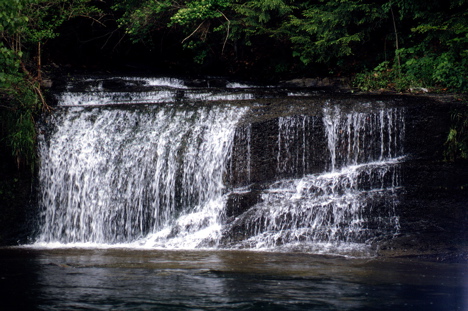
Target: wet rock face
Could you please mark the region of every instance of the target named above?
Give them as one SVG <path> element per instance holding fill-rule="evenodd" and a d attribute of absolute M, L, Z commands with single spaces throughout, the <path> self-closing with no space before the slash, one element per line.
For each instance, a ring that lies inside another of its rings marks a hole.
<path fill-rule="evenodd" d="M 447 138 L 451 123 L 450 116 L 452 109 L 460 105 L 436 102 L 427 98 L 407 98 L 406 110 L 407 108 L 405 127 L 406 125 L 405 143 L 404 147 L 406 152 L 412 159 L 441 161 L 443 158 L 444 144 Z"/>
<path fill-rule="evenodd" d="M 307 174 L 325 172 L 329 163 L 326 139 L 320 112 L 306 111 L 299 115 L 283 115 L 275 116 L 273 111 L 276 107 L 272 107 L 266 110 L 273 115 L 265 120 L 255 120 L 251 123 L 238 127 L 235 137 L 228 183 L 230 187 L 236 188 L 254 184 L 260 184 L 281 178 L 298 177 Z"/>
<path fill-rule="evenodd" d="M 404 182 L 404 193 L 400 198 L 398 210 L 400 217 L 400 234 L 394 239 L 382 245 L 383 250 L 402 250 L 410 254 L 414 252 L 439 252 L 452 248 L 456 249 L 466 248 L 468 239 L 468 163 L 447 163 L 431 161 L 416 160 L 403 163 L 402 174 Z"/>
<path fill-rule="evenodd" d="M 415 252 L 441 252 L 454 247 L 458 249 L 466 247 L 468 239 L 468 162 L 447 163 L 443 161 L 444 146 L 451 124 L 450 114 L 455 107 L 464 108 L 460 105 L 434 102 L 430 100 L 418 99 L 408 105 L 406 127 L 407 125 L 405 148 L 408 158 L 402 165 L 402 180 L 405 192 L 400 198 L 398 210 L 401 228 L 400 234 L 382 247 L 387 249 L 403 250 L 408 253 Z"/>
<path fill-rule="evenodd" d="M 331 78 L 298 78 L 286 81 L 282 81 L 281 84 L 285 86 L 294 87 L 306 87 L 311 88 L 309 87 L 320 88 L 332 88 L 338 91 L 350 91 L 352 87 L 351 86 L 351 81 L 347 78 Z"/>
<path fill-rule="evenodd" d="M 239 193 L 234 192 L 229 195 L 228 200 L 226 204 L 226 208 L 225 213 L 228 218 L 232 218 L 240 215 L 256 204 L 262 201 L 260 194 L 260 191 L 250 190 L 252 191 L 241 192 L 237 192 Z"/>

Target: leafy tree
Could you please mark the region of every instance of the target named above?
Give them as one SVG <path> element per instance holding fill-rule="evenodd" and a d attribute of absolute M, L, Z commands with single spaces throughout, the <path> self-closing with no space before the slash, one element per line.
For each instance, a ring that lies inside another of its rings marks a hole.
<path fill-rule="evenodd" d="M 29 17 L 22 13 L 27 9 L 27 1 L 13 0 L 0 3 L 0 15 L 1 35 L 2 39 L 0 42 L 0 67 L 3 69 L 0 73 L 0 89 L 2 132 L 6 146 L 12 150 L 12 154 L 16 159 L 18 166 L 23 162 L 28 164 L 33 163 L 35 152 L 35 133 L 32 113 L 39 107 L 39 85 L 37 81 L 31 80 L 26 71 L 26 67 L 22 61 L 23 57 L 23 45 L 24 33 L 28 27 Z"/>
<path fill-rule="evenodd" d="M 468 91 L 468 27 L 468 9 L 468 1 L 464 0 L 452 1 L 446 4 L 439 1 L 405 0 L 397 0 L 386 3 L 385 7 L 389 8 L 393 20 L 396 38 L 395 45 L 395 58 L 386 60 L 378 65 L 375 69 L 358 75 L 357 84 L 364 89 L 391 88 L 401 91 L 413 89 L 429 88 L 448 89 L 452 91 L 464 92 Z"/>
<path fill-rule="evenodd" d="M 281 51 L 289 50 L 289 40 L 283 36 L 280 30 L 282 24 L 294 7 L 293 1 L 275 0 L 255 0 L 249 1 L 231 0 L 163 1 L 148 1 L 118 0 L 113 8 L 122 14 L 119 21 L 134 41 L 149 43 L 161 33 L 168 33 L 165 37 L 169 37 L 177 44 L 192 52 L 192 58 L 195 63 L 202 64 L 213 60 L 222 61 L 224 66 L 228 66 L 235 71 L 234 67 L 249 68 L 270 59 L 276 59 L 276 67 L 279 60 L 287 57 Z M 161 41 L 153 42 L 161 48 Z"/>
<path fill-rule="evenodd" d="M 421 3 L 423 7 L 413 15 L 416 23 L 411 29 L 411 46 L 403 49 L 399 51 L 406 60 L 402 70 L 414 81 L 426 86 L 435 86 L 439 85 L 452 90 L 464 91 L 468 91 L 468 1 L 453 1 L 447 5 L 437 1 Z M 430 3 L 431 9 L 426 8 Z"/>
<path fill-rule="evenodd" d="M 95 8 L 89 5 L 90 0 L 10 0 L 0 2 L 0 114 L 1 128 L 0 137 L 4 145 L 11 150 L 12 155 L 19 166 L 23 164 L 33 167 L 35 158 L 35 142 L 36 136 L 34 119 L 37 113 L 48 108 L 41 86 L 42 78 L 42 63 L 41 56 L 42 46 L 50 39 L 58 36 L 57 28 L 69 19 L 80 16 L 90 16 L 98 12 Z"/>
<path fill-rule="evenodd" d="M 358 46 L 370 40 L 370 35 L 375 28 L 380 26 L 386 15 L 386 11 L 380 3 L 376 2 L 360 0 L 331 0 L 333 1 L 320 0 L 317 3 L 305 6 L 303 10 L 296 16 L 292 16 L 290 20 L 287 24 L 287 28 L 293 47 L 293 54 L 299 57 L 303 63 L 307 64 L 313 62 L 331 62 L 353 54 Z"/>
<path fill-rule="evenodd" d="M 223 31 L 223 24 L 229 24 L 229 20 L 224 12 L 230 6 L 230 0 L 212 0 L 180 1 L 182 2 L 168 0 L 162 1 L 145 1 L 123 0 L 117 2 L 113 7 L 117 12 L 122 12 L 122 16 L 119 20 L 120 25 L 125 28 L 127 33 L 134 42 L 143 42 L 155 44 L 152 39 L 154 38 L 156 33 L 164 32 L 168 32 L 178 40 L 186 48 L 196 51 L 194 59 L 201 64 L 211 49 L 215 43 L 221 46 L 220 52 L 221 54 L 229 32 L 229 25 L 226 31 L 225 39 L 218 40 L 218 32 Z M 211 40 L 214 32 L 216 40 Z"/>

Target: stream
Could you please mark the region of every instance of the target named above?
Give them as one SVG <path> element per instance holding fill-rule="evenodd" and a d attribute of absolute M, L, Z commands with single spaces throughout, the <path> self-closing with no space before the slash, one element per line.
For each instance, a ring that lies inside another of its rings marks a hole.
<path fill-rule="evenodd" d="M 284 253 L 232 250 L 140 250 L 120 248 L 95 249 L 77 248 L 65 248 L 43 249 L 26 247 L 0 249 L 0 279 L 2 306 L 7 310 L 337 310 L 466 310 L 468 306 L 468 270 L 465 263 L 437 263 L 408 258 L 358 258 L 298 253 Z"/>

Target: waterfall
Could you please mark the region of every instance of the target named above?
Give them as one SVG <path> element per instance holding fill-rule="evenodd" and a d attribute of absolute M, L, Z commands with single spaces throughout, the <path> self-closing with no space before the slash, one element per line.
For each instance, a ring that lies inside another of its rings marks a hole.
<path fill-rule="evenodd" d="M 174 219 L 188 213 L 206 213 L 207 221 L 199 220 L 205 226 L 209 226 L 210 222 L 217 223 L 222 206 L 219 200 L 223 192 L 222 182 L 236 121 L 241 117 L 245 109 L 233 107 L 173 107 L 169 105 L 164 107 L 151 106 L 122 109 L 94 108 L 73 108 L 56 112 L 55 131 L 41 142 L 40 151 L 41 162 L 40 177 L 41 191 L 40 204 L 43 208 L 43 222 L 38 241 L 70 243 L 81 242 L 107 243 L 130 242 L 156 232 L 174 223 Z"/>
<path fill-rule="evenodd" d="M 229 84 L 234 96 L 224 96 L 225 89 L 215 94 L 210 90 L 186 87 L 182 80 L 123 78 L 111 82 L 90 80 L 90 86 L 69 86 L 57 96 L 58 106 L 39 138 L 39 203 L 41 214 L 36 244 L 132 245 L 136 247 L 187 248 L 204 248 L 208 247 L 300 250 L 317 252 L 356 249 L 369 246 L 380 239 L 391 237 L 399 231 L 398 199 L 402 190 L 400 164 L 404 156 L 405 109 L 382 103 L 359 103 L 352 107 L 327 101 L 306 104 L 280 113 L 252 98 L 258 94 L 240 84 Z M 135 87 L 129 92 L 109 90 L 113 84 Z"/>

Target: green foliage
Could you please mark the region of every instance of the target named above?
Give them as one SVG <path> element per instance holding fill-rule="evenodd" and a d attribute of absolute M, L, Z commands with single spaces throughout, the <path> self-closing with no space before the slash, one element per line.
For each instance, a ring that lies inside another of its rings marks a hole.
<path fill-rule="evenodd" d="M 250 1 L 238 1 L 233 5 L 233 9 L 237 14 L 236 23 L 243 26 L 247 32 L 252 34 L 273 33 L 283 26 L 283 22 L 288 19 L 288 15 L 292 13 L 297 7 L 291 3 L 281 0 L 254 0 Z"/>
<path fill-rule="evenodd" d="M 404 23 L 412 26 L 402 29 L 396 25 L 403 48 L 395 49 L 395 55 L 394 62 L 384 61 L 372 71 L 365 71 L 360 74 L 356 75 L 355 84 L 363 90 L 392 89 L 399 91 L 405 91 L 424 88 L 439 91 L 468 92 L 468 24 L 467 1 L 453 1 L 448 5 L 442 4 L 438 1 L 400 1 L 388 2 L 391 13 L 395 12 L 399 14 L 396 22 L 400 25 Z"/>
<path fill-rule="evenodd" d="M 29 105 L 37 102 L 33 92 L 32 95 L 29 87 L 23 83 L 25 77 L 21 73 L 21 59 L 23 55 L 20 42 L 21 37 L 26 28 L 29 18 L 20 12 L 25 9 L 26 1 L 14 0 L 16 1 L 7 1 L 0 3 L 0 20 L 2 39 L 0 43 L 0 120 L 2 124 L 3 132 L 3 138 L 17 160 L 18 166 L 23 160 L 28 164 L 33 163 L 35 145 L 30 143 L 32 138 L 34 140 L 35 133 L 34 126 L 31 128 L 30 124 L 25 126 L 29 118 L 23 114 L 29 111 Z"/>
<path fill-rule="evenodd" d="M 290 68 L 312 68 L 318 64 L 324 64 L 331 71 L 361 70 L 363 74 L 357 75 L 357 84 L 367 89 L 388 88 L 403 90 L 426 87 L 462 92 L 467 90 L 468 41 L 467 0 L 459 0 L 443 3 L 437 0 L 385 0 L 381 1 L 353 0 L 316 0 L 312 1 L 270 0 L 206 0 L 186 1 L 162 0 L 158 1 L 116 0 L 113 8 L 123 16 L 118 20 L 134 41 L 149 43 L 156 33 L 168 33 L 184 47 L 193 50 L 195 62 L 203 62 L 208 55 L 221 55 L 230 47 L 230 55 L 238 55 L 239 47 L 270 56 L 272 48 L 282 46 L 298 63 L 282 63 L 280 71 L 285 72 Z M 376 70 L 365 70 L 377 66 Z"/>
<path fill-rule="evenodd" d="M 448 134 L 447 139 L 445 143 L 446 148 L 444 152 L 444 156 L 446 161 L 450 161 L 452 162 L 459 159 L 468 159 L 468 105 L 463 109 L 453 110 L 451 117 L 452 121 L 452 125 Z"/>
<path fill-rule="evenodd" d="M 35 149 L 36 147 L 35 122 L 31 110 L 23 109 L 20 111 L 15 111 L 7 113 L 7 118 L 11 121 L 10 128 L 10 132 L 7 137 L 8 141 L 8 145 L 11 149 L 18 166 L 25 165 L 29 165 L 31 169 L 34 169 L 34 165 L 36 157 Z"/>
<path fill-rule="evenodd" d="M 150 42 L 153 35 L 158 32 L 166 31 L 177 36 L 184 47 L 195 51 L 195 61 L 202 62 L 208 54 L 218 53 L 223 54 L 226 44 L 230 43 L 234 46 L 240 44 L 247 46 L 251 45 L 251 36 L 270 36 L 281 35 L 279 30 L 288 14 L 292 12 L 295 7 L 282 0 L 260 0 L 246 1 L 224 0 L 203 0 L 178 2 L 169 0 L 163 1 L 142 1 L 120 0 L 112 7 L 118 12 L 122 12 L 122 16 L 119 20 L 120 26 L 125 28 L 127 32 L 135 42 Z"/>
<path fill-rule="evenodd" d="M 112 9 L 121 13 L 121 17 L 118 20 L 120 26 L 124 28 L 134 42 L 147 41 L 151 41 L 151 36 L 153 32 L 165 29 L 170 21 L 170 17 L 176 9 L 174 2 L 170 0 L 158 1 L 154 1 L 124 0 L 116 1 Z"/>
<path fill-rule="evenodd" d="M 468 16 L 466 1 L 460 1 L 456 2 L 452 2 L 450 7 L 434 7 L 446 14 L 435 14 L 431 11 L 427 12 L 427 8 L 414 16 L 418 19 L 418 24 L 411 29 L 412 47 L 401 50 L 402 57 L 406 60 L 402 69 L 405 73 L 422 84 L 435 87 L 446 88 L 452 91 L 464 92 L 468 91 Z"/>
<path fill-rule="evenodd" d="M 184 6 L 177 11 L 171 18 L 171 23 L 170 21 L 169 26 L 176 24 L 183 25 L 188 25 L 209 19 L 219 18 L 223 16 L 222 10 L 223 10 L 230 4 L 229 1 L 223 0 L 199 0 L 197 1 L 187 1 Z"/>
<path fill-rule="evenodd" d="M 354 0 L 336 0 L 330 1 L 320 0 L 317 4 L 305 7 L 299 16 L 292 16 L 287 26 L 293 46 L 293 55 L 300 57 L 301 61 L 307 64 L 311 62 L 328 62 L 354 53 L 354 47 L 359 43 L 368 39 L 370 31 L 377 26 L 386 13 L 378 2 L 373 3 L 368 1 Z"/>
<path fill-rule="evenodd" d="M 35 152 L 36 134 L 34 118 L 37 113 L 41 111 L 42 104 L 38 94 L 39 84 L 37 81 L 30 81 L 26 75 L 19 73 L 4 74 L 0 80 L 0 122 L 3 126 L 3 132 L 0 136 L 5 141 L 6 145 L 11 151 L 12 156 L 15 158 L 18 166 L 25 165 L 33 169 L 35 161 Z"/>
<path fill-rule="evenodd" d="M 75 0 L 71 1 L 67 0 L 25 0 L 28 4 L 24 13 L 28 19 L 28 29 L 25 31 L 26 39 L 31 42 L 44 42 L 49 39 L 55 38 L 60 35 L 56 30 L 65 22 L 76 17 L 87 17 L 99 15 L 102 12 L 90 4 L 91 0 Z"/>
<path fill-rule="evenodd" d="M 40 55 L 42 46 L 47 40 L 58 36 L 57 28 L 70 18 L 81 16 L 89 16 L 99 11 L 88 4 L 91 0 L 10 0 L 0 2 L 0 138 L 10 150 L 18 166 L 25 165 L 34 168 L 36 135 L 34 118 L 46 104 L 40 87 L 41 79 Z"/>
<path fill-rule="evenodd" d="M 388 89 L 390 85 L 389 86 L 389 81 L 394 81 L 394 73 L 390 66 L 389 62 L 385 61 L 380 64 L 371 71 L 367 71 L 360 73 L 356 74 L 354 81 L 354 85 L 361 90 L 366 91 L 372 91 Z"/>
<path fill-rule="evenodd" d="M 121 27 L 125 28 L 126 32 L 130 37 L 133 42 L 142 42 L 145 44 L 154 46 L 161 43 L 152 41 L 155 33 L 170 33 L 170 35 L 179 38 L 181 44 L 186 48 L 197 51 L 193 59 L 197 63 L 202 63 L 211 48 L 210 35 L 223 29 L 222 24 L 228 21 L 222 11 L 230 4 L 230 0 L 209 0 L 187 1 L 178 2 L 169 0 L 161 1 L 144 1 L 122 0 L 116 2 L 112 9 L 123 14 L 118 20 Z M 216 36 L 215 35 L 217 42 L 224 42 Z"/>

